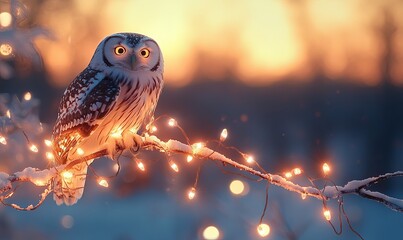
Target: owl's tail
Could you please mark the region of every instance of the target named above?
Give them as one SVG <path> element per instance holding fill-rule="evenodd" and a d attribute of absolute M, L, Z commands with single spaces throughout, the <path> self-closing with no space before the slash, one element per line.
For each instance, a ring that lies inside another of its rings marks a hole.
<path fill-rule="evenodd" d="M 57 205 L 65 204 L 68 205 L 73 205 L 82 197 L 84 189 L 88 166 L 86 162 L 77 164 L 69 170 L 61 173 L 56 176 L 54 180 L 54 193 L 53 197 Z"/>

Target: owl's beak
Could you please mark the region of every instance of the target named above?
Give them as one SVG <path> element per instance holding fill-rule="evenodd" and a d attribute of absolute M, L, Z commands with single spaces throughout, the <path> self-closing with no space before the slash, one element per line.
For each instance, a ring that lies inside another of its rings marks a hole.
<path fill-rule="evenodd" d="M 132 70 L 136 70 L 137 63 L 136 60 L 136 56 L 135 55 L 131 55 L 130 58 L 130 65 Z"/>

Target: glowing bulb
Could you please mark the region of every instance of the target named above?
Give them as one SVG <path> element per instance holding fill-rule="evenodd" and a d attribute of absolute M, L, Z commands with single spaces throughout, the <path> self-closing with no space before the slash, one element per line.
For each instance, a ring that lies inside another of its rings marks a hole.
<path fill-rule="evenodd" d="M 300 175 L 302 172 L 303 171 L 299 168 L 294 168 L 293 171 L 294 175 Z"/>
<path fill-rule="evenodd" d="M 325 162 L 322 166 L 323 173 L 326 175 L 329 174 L 329 173 L 331 170 L 330 166 L 326 163 Z"/>
<path fill-rule="evenodd" d="M 46 184 L 47 183 L 42 180 L 38 179 L 34 181 L 34 184 L 37 186 L 45 186 Z"/>
<path fill-rule="evenodd" d="M 73 173 L 69 171 L 64 171 L 63 173 L 62 171 L 62 176 L 65 182 L 70 183 L 73 177 Z"/>
<path fill-rule="evenodd" d="M 7 27 L 11 25 L 12 19 L 12 15 L 8 12 L 1 12 L 0 15 L 0 26 L 3 27 Z"/>
<path fill-rule="evenodd" d="M 38 151 L 38 149 L 36 145 L 32 144 L 31 145 L 29 148 L 32 152 L 37 153 Z"/>
<path fill-rule="evenodd" d="M 52 152 L 46 152 L 45 154 L 47 159 L 52 160 L 54 159 L 54 156 Z"/>
<path fill-rule="evenodd" d="M 228 136 L 228 132 L 227 129 L 224 128 L 221 133 L 220 136 L 220 140 L 221 142 L 225 141 Z"/>
<path fill-rule="evenodd" d="M 213 226 L 210 226 L 206 227 L 203 231 L 203 235 L 204 239 L 209 240 L 215 240 L 219 238 L 220 234 L 220 233 L 217 227 Z"/>
<path fill-rule="evenodd" d="M 26 92 L 24 95 L 24 100 L 27 101 L 31 100 L 32 96 L 30 92 Z"/>
<path fill-rule="evenodd" d="M 98 184 L 103 187 L 108 188 L 109 186 L 108 182 L 104 179 L 102 177 L 100 180 L 99 178 Z"/>
<path fill-rule="evenodd" d="M 171 127 L 177 126 L 177 123 L 175 119 L 174 118 L 170 118 L 168 122 L 168 125 Z"/>
<path fill-rule="evenodd" d="M 8 55 L 12 54 L 13 49 L 11 45 L 6 43 L 5 44 L 1 44 L 0 47 L 0 54 L 4 56 L 10 56 Z"/>
<path fill-rule="evenodd" d="M 1 135 L 0 136 L 0 143 L 4 145 L 8 144 L 7 143 L 7 141 L 5 137 Z"/>
<path fill-rule="evenodd" d="M 302 200 L 305 200 L 307 196 L 307 194 L 305 193 L 301 193 L 301 196 Z"/>
<path fill-rule="evenodd" d="M 285 175 L 284 176 L 287 178 L 291 178 L 293 176 L 291 172 L 287 172 L 283 174 Z"/>
<path fill-rule="evenodd" d="M 188 195 L 188 199 L 190 200 L 194 199 L 194 198 L 196 194 L 196 189 L 193 187 L 189 190 Z"/>
<path fill-rule="evenodd" d="M 230 183 L 229 187 L 230 191 L 235 195 L 242 195 L 240 194 L 244 193 L 245 187 L 244 183 L 242 181 L 238 180 L 234 180 Z"/>
<path fill-rule="evenodd" d="M 6 116 L 9 118 L 11 118 L 11 114 L 10 110 L 7 110 L 6 112 Z"/>
<path fill-rule="evenodd" d="M 196 143 L 192 145 L 194 155 L 195 154 L 196 154 L 205 146 L 204 143 L 200 142 L 199 142 L 197 143 Z"/>
<path fill-rule="evenodd" d="M 192 161 L 193 160 L 193 156 L 192 155 L 188 155 L 187 157 L 187 161 L 188 163 Z"/>
<path fill-rule="evenodd" d="M 265 237 L 269 235 L 270 233 L 270 226 L 268 224 L 262 223 L 258 225 L 257 230 L 258 234 L 262 237 Z"/>
<path fill-rule="evenodd" d="M 77 148 L 77 154 L 79 155 L 83 155 L 84 154 L 84 150 L 80 148 Z"/>
<path fill-rule="evenodd" d="M 145 167 L 143 163 L 139 160 L 136 160 L 137 167 L 142 171 L 145 171 Z"/>
<path fill-rule="evenodd" d="M 176 172 L 179 172 L 179 169 L 176 163 L 172 161 L 169 162 L 171 168 Z"/>
<path fill-rule="evenodd" d="M 253 157 L 253 156 L 250 155 L 246 157 L 247 164 L 248 162 L 249 164 L 254 162 L 255 161 Z"/>
<path fill-rule="evenodd" d="M 152 133 L 156 132 L 158 130 L 156 126 L 151 126 L 150 131 Z"/>
<path fill-rule="evenodd" d="M 49 139 L 45 139 L 44 142 L 46 146 L 51 147 L 52 145 L 52 141 L 48 140 Z"/>
<path fill-rule="evenodd" d="M 330 221 L 331 219 L 331 214 L 330 210 L 329 210 L 325 208 L 324 207 L 323 214 L 324 216 L 327 221 Z"/>

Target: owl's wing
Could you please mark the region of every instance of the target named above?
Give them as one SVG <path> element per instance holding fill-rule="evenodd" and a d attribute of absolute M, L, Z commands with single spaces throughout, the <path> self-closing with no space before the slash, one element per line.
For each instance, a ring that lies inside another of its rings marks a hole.
<path fill-rule="evenodd" d="M 57 120 L 53 130 L 54 150 L 63 158 L 63 153 L 67 153 L 70 148 L 75 146 L 81 138 L 89 136 L 97 127 L 100 121 L 113 107 L 120 92 L 120 86 L 118 81 L 107 77 L 101 72 L 87 68 L 72 82 L 65 92 L 61 101 Z"/>

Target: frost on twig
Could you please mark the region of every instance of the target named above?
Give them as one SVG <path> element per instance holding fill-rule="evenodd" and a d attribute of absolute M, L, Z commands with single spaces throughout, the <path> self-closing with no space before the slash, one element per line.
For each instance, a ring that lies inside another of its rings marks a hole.
<path fill-rule="evenodd" d="M 403 212 L 403 200 L 394 198 L 381 193 L 371 191 L 367 189 L 380 181 L 393 177 L 403 176 L 403 171 L 399 171 L 361 180 L 354 180 L 349 182 L 343 186 L 327 186 L 322 189 L 312 186 L 302 186 L 291 181 L 280 175 L 263 172 L 246 165 L 233 160 L 220 153 L 209 148 L 186 144 L 175 140 L 162 141 L 156 136 L 150 136 L 146 134 L 142 138 L 142 150 L 157 150 L 166 153 L 174 153 L 190 155 L 197 158 L 221 162 L 225 164 L 246 172 L 265 180 L 271 184 L 278 186 L 286 190 L 298 193 L 305 196 L 312 197 L 325 201 L 340 197 L 346 194 L 355 194 L 362 197 L 379 202 L 392 209 L 399 212 Z M 78 159 L 66 165 L 61 165 L 56 168 L 52 168 L 40 170 L 29 167 L 19 172 L 9 175 L 5 173 L 0 173 L 0 198 L 3 202 L 9 192 L 12 192 L 12 183 L 25 181 L 29 181 L 38 186 L 48 186 L 46 194 L 51 190 L 51 183 L 53 178 L 62 171 L 68 169 L 77 164 L 90 159 L 88 158 Z M 106 151 L 101 151 L 96 153 L 91 157 L 98 157 L 106 155 Z M 21 209 L 18 210 L 32 210 L 31 208 Z"/>

